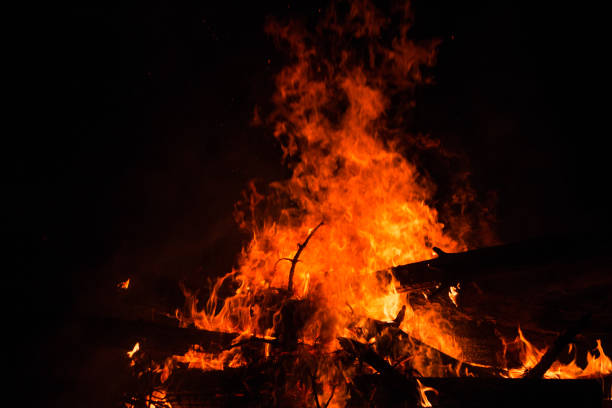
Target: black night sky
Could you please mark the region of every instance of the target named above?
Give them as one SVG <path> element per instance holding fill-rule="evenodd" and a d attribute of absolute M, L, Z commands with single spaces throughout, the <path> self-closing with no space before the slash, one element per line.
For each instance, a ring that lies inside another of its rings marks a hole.
<path fill-rule="evenodd" d="M 162 305 L 180 304 L 179 278 L 197 286 L 209 276 L 228 271 L 244 239 L 232 220 L 232 209 L 249 179 L 274 180 L 289 175 L 281 162 L 281 150 L 269 129 L 250 126 L 254 105 L 266 107 L 274 88 L 274 77 L 285 59 L 262 30 L 268 15 L 314 19 L 326 2 L 282 2 L 134 1 L 130 2 L 79 2 L 53 22 L 52 41 L 39 34 L 46 45 L 33 54 L 37 65 L 54 67 L 39 71 L 37 80 L 51 86 L 36 103 L 53 119 L 47 122 L 33 117 L 27 126 L 45 127 L 16 142 L 14 155 L 9 155 L 17 209 L 8 224 L 18 259 L 18 273 L 28 285 L 25 315 L 38 315 L 26 337 L 36 346 L 35 356 L 50 363 L 33 375 L 44 384 L 40 392 L 67 404 L 69 394 L 81 398 L 74 406 L 90 406 L 95 394 L 92 383 L 113 377 L 66 328 L 83 315 L 103 313 L 105 298 L 119 280 L 131 277 L 144 299 L 162 296 Z M 605 70 L 602 63 L 606 53 L 598 9 L 576 3 L 571 7 L 553 2 L 415 0 L 415 37 L 443 39 L 432 84 L 419 91 L 414 128 L 438 138 L 447 149 L 461 153 L 479 199 L 493 205 L 495 242 L 509 242 L 552 233 L 582 234 L 605 233 L 610 226 L 609 185 L 608 125 L 603 123 L 609 102 L 602 102 Z M 452 169 L 426 169 L 431 175 Z"/>

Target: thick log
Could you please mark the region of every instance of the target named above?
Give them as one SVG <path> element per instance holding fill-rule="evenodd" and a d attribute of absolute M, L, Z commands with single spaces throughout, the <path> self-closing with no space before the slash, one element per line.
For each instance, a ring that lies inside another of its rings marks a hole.
<path fill-rule="evenodd" d="M 612 289 L 612 255 L 609 237 L 597 240 L 582 236 L 573 237 L 540 239 L 452 254 L 442 253 L 435 259 L 392 268 L 392 272 L 402 285 L 408 288 L 431 287 L 433 282 L 441 285 L 435 301 L 443 304 L 454 327 L 461 327 L 461 319 L 471 320 L 480 324 L 495 322 L 496 329 L 503 332 L 515 331 L 518 325 L 525 331 L 539 332 L 545 341 L 539 345 L 544 345 L 586 314 L 592 314 L 591 325 L 581 333 L 590 341 L 599 338 L 605 343 L 612 343 L 612 297 L 608 296 Z M 449 286 L 461 282 L 458 299 L 459 309 L 451 304 L 447 296 Z M 481 343 L 482 329 L 474 333 L 462 332 L 461 336 L 476 344 Z M 414 296 L 414 301 L 419 302 L 418 296 Z"/>
<path fill-rule="evenodd" d="M 587 325 L 591 315 L 586 315 L 577 323 L 563 332 L 547 350 L 538 363 L 532 368 L 524 374 L 523 378 L 543 378 L 544 375 L 556 360 L 561 352 L 568 347 L 569 343 L 575 340 L 576 335 Z"/>
<path fill-rule="evenodd" d="M 262 406 L 270 403 L 271 397 L 266 380 L 270 376 L 262 375 L 250 375 L 245 368 L 227 368 L 222 371 L 205 371 L 186 369 L 176 369 L 165 386 L 167 393 L 166 399 L 174 408 L 193 407 L 239 407 Z"/>
<path fill-rule="evenodd" d="M 405 306 L 393 322 L 384 322 L 372 319 L 369 320 L 375 328 L 375 332 L 366 332 L 366 340 L 381 333 L 386 329 L 391 329 L 396 338 L 411 345 L 419 353 L 429 356 L 441 366 L 448 367 L 449 371 L 456 370 L 461 370 L 461 372 L 466 372 L 479 377 L 497 377 L 503 374 L 506 374 L 506 370 L 491 365 L 496 363 L 496 360 L 488 361 L 484 361 L 480 360 L 480 365 L 475 365 L 468 362 L 460 361 L 453 357 L 433 347 L 410 335 L 399 328 L 402 319 L 405 312 Z M 498 345 L 496 343 L 493 351 L 497 351 Z M 488 363 L 489 365 L 482 365 Z"/>
<path fill-rule="evenodd" d="M 539 408 L 544 407 L 567 408 L 600 408 L 602 403 L 601 386 L 596 380 L 537 380 L 490 378 L 485 379 L 475 378 L 419 378 L 423 386 L 435 388 L 436 392 L 427 392 L 427 398 L 434 408 L 488 408 L 492 407 L 509 408 Z M 384 407 L 393 406 L 388 403 L 394 391 L 388 387 L 383 379 L 377 375 L 363 375 L 354 379 L 355 386 L 359 388 L 361 392 L 352 394 L 347 407 L 351 408 L 370 407 Z M 364 400 L 363 395 L 371 396 L 371 400 Z"/>
<path fill-rule="evenodd" d="M 435 388 L 436 392 L 426 392 L 427 397 L 434 408 L 477 408 L 504 407 L 539 408 L 544 407 L 567 408 L 600 408 L 602 404 L 601 384 L 594 380 L 562 380 L 482 378 L 426 378 L 418 378 L 423 386 Z M 272 396 L 274 385 L 270 373 L 273 367 L 263 366 L 256 370 L 241 368 L 204 372 L 196 370 L 181 370 L 173 375 L 167 385 L 167 400 L 174 408 L 221 407 L 256 407 L 271 406 L 274 400 Z M 397 397 L 409 392 L 408 388 L 399 389 L 389 382 L 388 377 L 379 374 L 357 375 L 351 385 L 350 398 L 347 403 L 347 408 L 376 407 L 404 407 L 406 402 Z"/>
<path fill-rule="evenodd" d="M 474 280 L 482 276 L 506 272 L 510 270 L 534 268 L 549 264 L 573 264 L 580 260 L 599 258 L 610 268 L 610 263 L 611 256 L 609 251 L 610 239 L 603 240 L 595 240 L 582 237 L 548 237 L 490 247 L 471 250 L 459 253 L 447 253 L 436 248 L 437 258 L 405 265 L 393 267 L 392 272 L 402 284 L 410 286 L 435 281 L 443 283 L 450 282 Z"/>
<path fill-rule="evenodd" d="M 141 349 L 163 353 L 168 355 L 185 353 L 192 345 L 197 344 L 209 352 L 216 352 L 229 348 L 238 334 L 231 333 L 215 332 L 193 328 L 183 328 L 166 324 L 142 320 L 125 320 L 114 318 L 89 318 L 83 320 L 81 325 L 84 341 L 114 347 L 130 348 L 137 342 L 141 342 Z"/>

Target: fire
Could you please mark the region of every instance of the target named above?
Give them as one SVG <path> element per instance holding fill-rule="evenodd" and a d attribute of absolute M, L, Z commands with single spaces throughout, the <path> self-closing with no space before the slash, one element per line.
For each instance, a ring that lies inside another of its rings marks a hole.
<path fill-rule="evenodd" d="M 269 24 L 267 30 L 280 43 L 288 44 L 294 62 L 279 73 L 274 101 L 279 109 L 272 115 L 276 136 L 283 146 L 285 160 L 291 161 L 293 173 L 290 179 L 272 183 L 265 197 L 252 183 L 244 201 L 251 208 L 236 213 L 241 226 L 251 232 L 252 240 L 244 249 L 235 270 L 218 280 L 206 305 L 201 307 L 189 292 L 192 308 L 183 318 L 183 322 L 204 329 L 261 336 L 278 331 L 279 310 L 270 312 L 274 292 L 288 291 L 295 298 L 315 305 L 301 332 L 301 341 L 331 351 L 338 349 L 337 336 L 356 336 L 352 328 L 368 319 L 390 322 L 405 308 L 401 329 L 452 356 L 460 356 L 462 351 L 434 308 L 417 314 L 405 295 L 398 292 L 398 284 L 392 274 L 380 272 L 392 266 L 431 258 L 433 243 L 452 252 L 465 249 L 465 245 L 449 236 L 431 204 L 434 187 L 402 153 L 401 136 L 386 120 L 391 107 L 390 90 L 397 88 L 409 94 L 423 78 L 421 67 L 433 64 L 436 43 L 417 44 L 407 38 L 409 15 L 405 10 L 405 23 L 389 46 L 377 41 L 388 22 L 369 3 L 357 2 L 352 5 L 345 26 L 337 26 L 339 17 L 332 9 L 325 24 L 333 30 L 339 42 L 358 37 L 367 44 L 371 56 L 362 62 L 346 48 L 323 59 L 315 38 L 291 25 Z M 238 287 L 233 296 L 220 298 L 221 288 L 233 283 Z M 219 366 L 219 356 L 211 356 L 211 367 Z M 363 27 L 356 23 L 361 19 L 366 19 Z M 308 236 L 308 245 L 301 244 Z"/>
<path fill-rule="evenodd" d="M 450 286 L 448 295 L 450 299 L 456 307 L 458 306 L 457 302 L 457 298 L 459 294 L 460 284 L 457 284 L 457 286 Z"/>
<path fill-rule="evenodd" d="M 432 407 L 431 403 L 427 397 L 426 392 L 433 392 L 434 394 L 438 394 L 438 391 L 434 388 L 425 386 L 417 379 L 416 381 L 418 386 L 418 390 L 420 399 L 419 404 L 422 407 Z"/>
<path fill-rule="evenodd" d="M 612 374 L 612 360 L 605 354 L 600 340 L 596 340 L 596 348 L 587 353 L 587 365 L 581 368 L 576 362 L 576 357 L 570 362 L 565 364 L 558 361 L 554 362 L 544 375 L 544 378 L 555 379 L 603 378 L 605 376 Z M 542 349 L 538 348 L 527 340 L 519 327 L 518 332 L 518 336 L 512 343 L 520 345 L 520 351 L 521 367 L 508 369 L 508 377 L 513 378 L 521 378 L 527 371 L 535 366 L 546 352 L 546 348 Z M 570 344 L 570 352 L 575 348 Z"/>
<path fill-rule="evenodd" d="M 137 406 L 143 406 L 147 408 L 172 408 L 172 404 L 168 403 L 166 399 L 166 391 L 159 389 L 153 391 L 146 399 L 142 404 L 135 405 L 135 404 L 129 402 L 124 404 L 125 408 L 134 408 Z"/>
<path fill-rule="evenodd" d="M 117 285 L 118 288 L 126 290 L 129 288 L 130 281 L 129 277 L 127 280 L 120 282 Z"/>
<path fill-rule="evenodd" d="M 133 358 L 134 354 L 138 352 L 140 349 L 140 345 L 138 341 L 134 346 L 132 350 L 126 353 L 127 354 L 129 358 Z"/>
<path fill-rule="evenodd" d="M 177 313 L 183 326 L 193 325 L 201 329 L 238 334 L 234 345 L 254 336 L 261 339 L 309 347 L 309 353 L 320 356 L 312 368 L 321 384 L 314 397 L 329 399 L 333 405 L 342 405 L 348 391 L 336 388 L 338 382 L 349 384 L 351 374 L 329 367 L 324 356 L 341 349 L 339 337 L 349 338 L 376 348 L 387 332 L 370 333 L 365 329 L 372 321 L 386 324 L 460 361 L 466 361 L 450 326 L 433 303 L 418 307 L 412 304 L 388 268 L 431 258 L 434 244 L 450 252 L 466 250 L 466 244 L 448 231 L 432 204 L 436 186 L 402 152 L 407 136 L 403 133 L 402 120 L 391 113 L 411 108 L 414 87 L 426 80 L 422 68 L 434 64 L 436 41 L 417 43 L 407 36 L 411 17 L 406 8 L 399 30 L 388 45 L 381 41 L 390 23 L 367 2 L 357 1 L 343 17 L 332 8 L 315 35 L 293 25 L 270 22 L 266 29 L 280 45 L 288 46 L 292 62 L 277 75 L 276 109 L 269 118 L 292 173 L 290 178 L 262 187 L 251 183 L 235 215 L 240 226 L 251 233 L 251 239 L 241 252 L 235 269 L 216 281 L 205 304 L 199 304 L 195 294 L 184 288 L 189 308 Z M 238 346 L 213 354 L 194 345 L 186 354 L 171 357 L 162 370 L 162 383 L 168 379 L 175 363 L 207 371 L 243 365 L 247 360 Z M 588 367 L 554 364 L 546 374 L 546 378 L 579 378 L 611 373 L 610 361 L 598 342 L 597 352 L 589 355 Z M 530 344 L 519 329 L 519 340 L 524 347 L 522 369 L 508 370 L 508 376 L 517 377 L 537 364 L 544 352 Z M 404 350 L 420 375 L 433 377 L 441 372 L 429 356 Z M 418 380 L 421 406 L 431 406 L 425 392 L 436 390 L 423 386 Z M 457 307 L 458 285 L 450 287 L 448 296 Z M 275 353 L 270 343 L 265 343 L 264 359 Z M 296 324 L 295 330 L 287 328 L 287 316 Z M 449 371 L 461 374 L 461 364 Z M 332 51 L 320 44 L 323 36 Z M 407 106 L 396 107 L 397 99 Z M 120 286 L 128 288 L 129 279 Z"/>

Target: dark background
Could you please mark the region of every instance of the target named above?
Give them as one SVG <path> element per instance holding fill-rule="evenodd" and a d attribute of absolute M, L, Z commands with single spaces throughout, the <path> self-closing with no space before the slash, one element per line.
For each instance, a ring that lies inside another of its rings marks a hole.
<path fill-rule="evenodd" d="M 28 75 L 37 96 L 25 98 L 29 117 L 21 124 L 25 132 L 7 149 L 15 207 L 8 215 L 9 234 L 15 247 L 19 293 L 25 293 L 16 313 L 26 328 L 24 336 L 41 368 L 32 373 L 41 383 L 41 395 L 64 395 L 60 401 L 104 405 L 113 393 L 102 391 L 113 374 L 69 327 L 83 315 L 104 313 L 116 291 L 114 284 L 129 277 L 143 304 L 180 305 L 179 278 L 197 287 L 209 277 L 229 270 L 244 239 L 232 220 L 232 209 L 249 179 L 270 180 L 286 177 L 279 146 L 268 129 L 250 127 L 254 105 L 268 105 L 274 88 L 273 75 L 282 68 L 283 58 L 263 31 L 266 15 L 312 17 L 326 4 L 314 2 L 216 2 L 132 1 L 118 6 L 103 2 L 84 2 L 39 20 L 47 22 L 34 28 L 36 46 L 28 50 Z M 418 92 L 415 128 L 440 139 L 444 147 L 467 157 L 473 185 L 480 199 L 495 203 L 493 228 L 499 242 L 510 242 L 549 233 L 606 234 L 611 222 L 607 198 L 608 172 L 607 74 L 603 63 L 607 52 L 603 11 L 585 3 L 564 6 L 557 2 L 460 2 L 444 0 L 415 1 L 415 36 L 443 38 L 435 74 L 436 84 Z"/>

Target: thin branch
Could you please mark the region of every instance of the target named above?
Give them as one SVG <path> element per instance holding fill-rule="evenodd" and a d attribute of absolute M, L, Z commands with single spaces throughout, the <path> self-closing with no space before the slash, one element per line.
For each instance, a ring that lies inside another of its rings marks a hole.
<path fill-rule="evenodd" d="M 291 293 L 293 292 L 293 278 L 295 271 L 295 267 L 299 260 L 299 257 L 311 238 L 318 229 L 323 225 L 323 221 L 321 221 L 309 234 L 303 243 L 298 244 L 298 249 L 295 255 L 291 261 L 291 268 L 289 273 L 288 286 L 288 292 Z"/>
<path fill-rule="evenodd" d="M 327 408 L 329 405 L 333 397 L 335 392 L 336 387 L 335 384 L 332 388 L 330 396 L 324 406 L 324 408 Z"/>
<path fill-rule="evenodd" d="M 321 408 L 318 398 L 317 393 L 317 388 L 316 379 L 314 375 L 314 374 L 309 372 L 311 379 L 312 383 L 313 395 L 316 405 L 317 408 Z"/>

